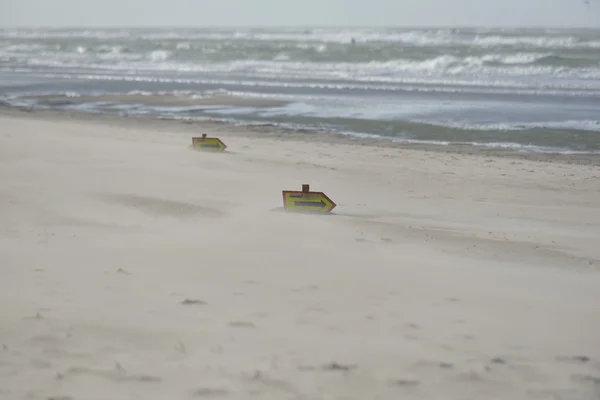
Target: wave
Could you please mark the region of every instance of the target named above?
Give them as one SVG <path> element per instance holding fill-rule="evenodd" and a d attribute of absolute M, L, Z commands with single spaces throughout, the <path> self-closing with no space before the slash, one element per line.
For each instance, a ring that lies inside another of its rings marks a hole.
<path fill-rule="evenodd" d="M 600 76 L 600 52 L 578 51 L 508 51 L 500 49 L 492 51 L 448 51 L 439 49 L 435 51 L 411 50 L 393 48 L 383 50 L 377 47 L 349 52 L 319 44 L 310 45 L 305 43 L 279 45 L 273 44 L 256 47 L 243 46 L 220 43 L 205 45 L 179 41 L 171 43 L 119 43 L 85 42 L 76 41 L 71 43 L 16 43 L 0 41 L 0 59 L 5 66 L 15 68 L 24 67 L 75 68 L 93 70 L 134 71 L 132 70 L 210 73 L 230 73 L 302 75 L 323 78 L 333 77 L 360 78 L 368 75 L 392 78 L 399 75 L 413 74 L 516 76 L 540 76 L 594 79 Z"/>
<path fill-rule="evenodd" d="M 0 30 L 0 38 L 13 39 L 41 40 L 58 39 L 135 40 L 156 41 L 192 41 L 196 40 L 211 41 L 298 42 L 312 42 L 342 44 L 348 44 L 354 41 L 358 45 L 375 43 L 425 47 L 454 46 L 487 48 L 498 47 L 519 47 L 557 49 L 564 48 L 581 48 L 600 49 L 600 34 L 592 33 L 583 36 L 568 32 L 551 33 L 547 31 L 530 32 L 457 29 L 383 29 L 279 29 L 275 30 L 259 29 L 210 30 L 204 29 L 152 29 L 106 29 L 98 30 L 84 29 L 80 30 L 70 29 L 8 29 Z"/>
<path fill-rule="evenodd" d="M 227 74 L 240 74 L 256 78 L 299 79 L 343 79 L 364 81 L 401 82 L 410 76 L 437 77 L 476 77 L 480 78 L 525 77 L 545 78 L 549 81 L 563 78 L 592 81 L 600 78 L 600 65 L 566 68 L 561 63 L 562 58 L 553 54 L 522 53 L 512 54 L 492 54 L 461 58 L 450 55 L 443 55 L 423 60 L 397 59 L 386 61 L 354 62 L 314 62 L 292 61 L 284 57 L 274 60 L 241 60 L 203 63 L 176 60 L 171 52 L 164 50 L 153 50 L 143 54 L 125 53 L 115 47 L 110 51 L 88 57 L 86 48 L 78 48 L 75 52 L 63 55 L 49 55 L 45 53 L 23 56 L 0 52 L 0 59 L 4 59 L 7 67 L 18 68 L 52 68 L 106 71 L 137 72 L 169 72 Z"/>
<path fill-rule="evenodd" d="M 40 77 L 55 79 L 80 80 L 135 83 L 212 86 L 218 88 L 236 87 L 243 88 L 260 88 L 270 90 L 308 90 L 325 91 L 329 93 L 338 91 L 361 92 L 390 92 L 457 93 L 486 94 L 534 95 L 561 96 L 599 96 L 600 83 L 561 81 L 555 80 L 545 83 L 504 79 L 495 80 L 483 79 L 470 79 L 435 77 L 408 77 L 396 79 L 392 82 L 372 79 L 368 79 L 351 81 L 342 79 L 325 81 L 321 80 L 278 80 L 271 77 L 262 78 L 257 76 L 235 79 L 208 77 L 204 78 L 171 76 L 159 76 L 132 71 L 122 74 L 117 74 L 105 71 L 83 71 L 75 69 L 71 70 L 62 68 L 58 71 L 38 73 Z M 0 72 L 36 73 L 36 69 L 28 68 L 14 68 L 4 69 L 0 67 Z"/>
<path fill-rule="evenodd" d="M 483 124 L 463 123 L 449 122 L 433 124 L 454 129 L 467 130 L 496 131 L 504 132 L 509 131 L 524 131 L 538 129 L 567 130 L 579 131 L 596 132 L 600 133 L 600 120 L 568 120 L 564 121 L 549 121 L 527 122 L 497 123 Z M 431 122 L 423 121 L 419 121 L 425 124 Z"/>

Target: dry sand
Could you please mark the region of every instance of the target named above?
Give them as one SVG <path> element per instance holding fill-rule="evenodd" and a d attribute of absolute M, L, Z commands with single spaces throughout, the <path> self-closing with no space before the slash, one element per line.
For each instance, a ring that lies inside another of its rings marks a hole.
<path fill-rule="evenodd" d="M 228 136 L 223 126 L 218 133 L 230 148 L 223 155 L 190 151 L 191 136 L 215 127 L 102 119 L 96 120 L 3 111 L 0 120 L 0 399 L 122 400 L 129 399 L 461 399 L 543 399 L 588 400 L 600 398 L 600 167 L 594 166 L 335 143 L 282 140 L 273 135 L 261 139 L 251 130 Z M 281 189 L 299 189 L 303 182 L 325 192 L 339 205 L 330 217 L 281 212 Z"/>

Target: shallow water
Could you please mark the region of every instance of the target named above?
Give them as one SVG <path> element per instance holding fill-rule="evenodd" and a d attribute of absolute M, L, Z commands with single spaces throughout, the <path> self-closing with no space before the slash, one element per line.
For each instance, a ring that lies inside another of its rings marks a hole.
<path fill-rule="evenodd" d="M 157 116 L 180 119 L 216 119 L 239 123 L 269 123 L 292 129 L 310 129 L 340 132 L 355 136 L 441 144 L 456 143 L 530 151 L 561 151 L 600 152 L 600 31 L 584 30 L 373 29 L 187 30 L 144 29 L 98 30 L 3 29 L 0 34 L 0 100 L 11 105 L 36 106 L 86 111 Z M 50 103 L 40 98 L 42 94 L 62 95 L 63 100 Z M 161 102 L 159 94 L 169 94 L 181 97 L 182 101 Z M 188 98 L 205 100 L 186 106 Z M 118 94 L 107 98 L 89 96 Z"/>

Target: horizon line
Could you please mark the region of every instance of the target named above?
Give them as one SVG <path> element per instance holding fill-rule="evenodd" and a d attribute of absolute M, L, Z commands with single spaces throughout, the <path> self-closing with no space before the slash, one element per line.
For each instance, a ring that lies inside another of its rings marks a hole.
<path fill-rule="evenodd" d="M 0 25 L 0 29 L 233 29 L 341 29 L 430 29 L 487 29 L 491 30 L 502 29 L 573 29 L 600 30 L 600 26 L 582 25 L 565 25 L 561 26 L 549 25 L 447 25 L 443 24 L 437 25 L 419 25 L 415 24 L 395 25 L 291 25 L 204 25 L 200 26 L 186 25 L 79 25 L 55 25 L 51 24 L 33 25 L 18 25 Z"/>

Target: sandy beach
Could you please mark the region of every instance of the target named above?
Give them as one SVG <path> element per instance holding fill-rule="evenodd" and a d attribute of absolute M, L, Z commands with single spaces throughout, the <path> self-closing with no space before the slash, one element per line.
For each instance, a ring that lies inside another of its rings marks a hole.
<path fill-rule="evenodd" d="M 470 154 L 371 145 L 359 141 L 322 139 L 317 135 L 260 135 L 256 128 L 184 123 L 2 109 L 0 123 L 0 399 L 78 400 L 189 399 L 474 399 L 541 399 L 600 400 L 600 168 L 594 155 L 583 162 L 575 156 L 532 155 L 533 160 L 482 152 Z M 298 190 L 305 183 L 331 197 L 338 205 L 330 216 L 296 214 L 282 211 L 281 190 Z M 204 133 L 218 136 L 229 146 L 226 153 L 214 154 L 190 150 L 191 137 Z"/>

